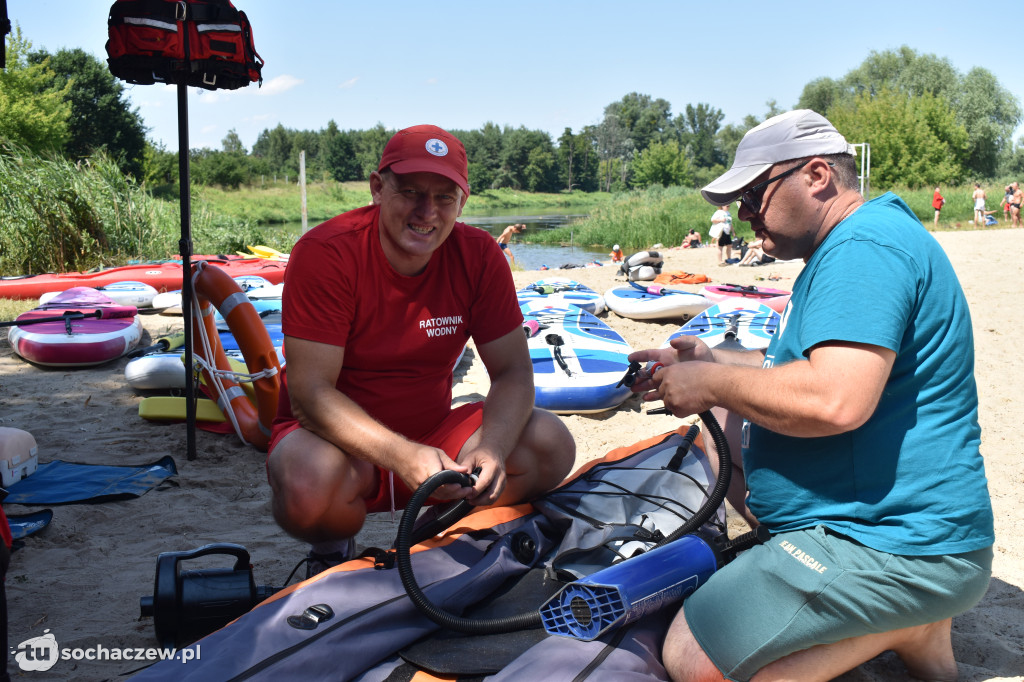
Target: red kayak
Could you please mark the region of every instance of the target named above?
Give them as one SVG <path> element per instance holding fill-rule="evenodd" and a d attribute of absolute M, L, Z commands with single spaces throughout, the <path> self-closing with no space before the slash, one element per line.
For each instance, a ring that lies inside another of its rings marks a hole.
<path fill-rule="evenodd" d="M 0 298 L 25 299 L 36 299 L 45 293 L 66 290 L 73 287 L 99 288 L 113 283 L 127 281 L 143 282 L 162 292 L 180 290 L 182 286 L 182 265 L 180 260 L 152 264 L 137 264 L 91 272 L 54 273 L 0 278 Z M 224 259 L 212 256 L 193 256 L 192 261 L 204 260 L 212 262 L 225 271 L 233 278 L 245 275 L 259 275 L 274 284 L 283 282 L 287 262 L 256 258 L 230 258 Z"/>
<path fill-rule="evenodd" d="M 792 292 L 765 287 L 748 286 L 733 284 L 724 284 L 722 285 L 710 285 L 703 287 L 699 293 L 714 303 L 724 302 L 734 297 L 739 297 L 762 303 L 777 312 L 782 313 L 789 301 Z"/>

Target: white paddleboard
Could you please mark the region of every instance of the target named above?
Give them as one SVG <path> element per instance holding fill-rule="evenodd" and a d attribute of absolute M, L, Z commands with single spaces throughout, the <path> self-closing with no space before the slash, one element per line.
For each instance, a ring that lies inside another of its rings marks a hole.
<path fill-rule="evenodd" d="M 631 395 L 629 386 L 617 386 L 629 366 L 628 355 L 633 351 L 621 335 L 595 316 L 573 305 L 550 307 L 539 301 L 530 301 L 520 305 L 525 319 L 524 327 L 534 371 L 536 406 L 560 414 L 596 413 L 614 409 Z"/>
<path fill-rule="evenodd" d="M 780 318 L 778 313 L 767 306 L 747 299 L 734 298 L 711 306 L 686 323 L 678 330 L 669 336 L 662 347 L 667 347 L 674 338 L 684 335 L 696 336 L 712 349 L 717 348 L 745 350 L 763 349 L 767 347 L 776 332 Z"/>
<path fill-rule="evenodd" d="M 548 306 L 561 307 L 568 305 L 574 305 L 594 315 L 598 315 L 605 310 L 605 302 L 603 296 L 589 287 L 577 281 L 562 277 L 554 277 L 538 280 L 516 292 L 520 305 L 527 302 L 538 302 Z"/>
<path fill-rule="evenodd" d="M 605 292 L 604 299 L 607 306 L 610 310 L 623 317 L 640 320 L 673 318 L 687 320 L 695 316 L 710 306 L 712 302 L 702 295 L 678 289 L 672 289 L 658 285 L 645 286 L 630 285 L 615 287 Z"/>
<path fill-rule="evenodd" d="M 134 281 L 126 281 L 109 284 L 95 289 L 100 292 L 119 305 L 130 305 L 139 308 L 146 308 L 151 307 L 153 300 L 158 294 L 157 290 L 152 286 L 142 282 Z M 40 305 L 45 305 L 64 291 L 53 291 L 44 293 L 40 297 Z"/>

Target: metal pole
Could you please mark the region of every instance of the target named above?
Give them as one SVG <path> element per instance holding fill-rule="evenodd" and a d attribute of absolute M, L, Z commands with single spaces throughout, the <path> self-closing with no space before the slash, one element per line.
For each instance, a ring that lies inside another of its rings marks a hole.
<path fill-rule="evenodd" d="M 191 274 L 191 258 L 193 247 L 191 238 L 190 219 L 190 172 L 187 95 L 187 85 L 180 82 L 177 87 L 179 155 L 179 185 L 181 237 L 179 241 L 179 252 L 182 258 L 182 312 L 184 321 L 186 382 L 186 451 L 188 461 L 194 460 L 196 456 L 195 430 L 196 426 L 196 408 L 192 345 L 193 340 L 192 307 L 193 292 Z"/>
<path fill-rule="evenodd" d="M 305 161 L 305 153 L 303 149 L 299 155 L 300 179 L 301 201 L 301 234 L 305 234 L 308 229 L 307 216 L 307 199 L 306 184 Z"/>

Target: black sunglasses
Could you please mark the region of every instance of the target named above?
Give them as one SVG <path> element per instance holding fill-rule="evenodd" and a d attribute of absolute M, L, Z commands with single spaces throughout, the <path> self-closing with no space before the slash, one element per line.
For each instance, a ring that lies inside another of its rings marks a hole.
<path fill-rule="evenodd" d="M 814 159 L 808 159 L 802 163 L 767 180 L 751 187 L 741 193 L 739 199 L 743 206 L 750 212 L 755 215 L 759 213 L 762 207 L 762 201 L 764 189 L 769 185 L 775 182 L 783 179 L 799 170 Z M 828 162 L 828 166 L 834 166 L 834 162 Z"/>

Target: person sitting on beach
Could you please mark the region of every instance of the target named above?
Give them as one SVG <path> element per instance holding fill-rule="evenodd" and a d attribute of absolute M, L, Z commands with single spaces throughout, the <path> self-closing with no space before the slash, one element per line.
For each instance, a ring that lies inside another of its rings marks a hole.
<path fill-rule="evenodd" d="M 495 239 L 501 249 L 505 254 L 510 263 L 514 263 L 515 259 L 514 255 L 509 247 L 510 242 L 513 235 L 521 233 L 525 228 L 525 224 L 514 224 L 506 227 L 501 234 Z"/>
<path fill-rule="evenodd" d="M 615 244 L 612 248 L 612 250 L 609 255 L 613 263 L 617 263 L 623 261 L 624 255 L 619 245 Z"/>
<path fill-rule="evenodd" d="M 634 387 L 682 418 L 713 409 L 733 448 L 734 466 L 728 499 L 752 526 L 759 523 L 772 532 L 771 540 L 739 554 L 685 600 L 664 641 L 664 665 L 673 680 L 832 679 L 889 649 L 897 652 L 914 678 L 956 680 L 957 667 L 951 642 L 951 618 L 975 606 L 988 588 L 993 554 L 993 515 L 981 453 L 972 325 L 967 301 L 948 257 L 910 208 L 892 192 L 866 202 L 859 193 L 853 147 L 818 113 L 800 109 L 773 117 L 747 132 L 738 146 L 732 168 L 702 190 L 704 199 L 716 206 L 740 199 L 739 219 L 747 221 L 769 255 L 805 261 L 778 331 L 765 351 L 712 350 L 695 336 L 679 336 L 669 348 L 634 352 L 630 361 L 663 363 L 653 374 L 642 371 Z M 872 290 L 873 305 L 863 306 L 864 282 L 885 282 Z"/>
<path fill-rule="evenodd" d="M 534 407 L 533 373 L 512 277 L 492 236 L 458 221 L 469 194 L 466 153 L 460 140 L 436 126 L 417 126 L 399 131 L 387 143 L 377 171 L 369 174 L 373 204 L 334 217 L 303 235 L 292 250 L 287 271 L 282 320 L 287 360 L 267 463 L 275 521 L 289 534 L 312 544 L 306 573 L 313 574 L 355 555 L 354 540 L 368 513 L 400 509 L 427 478 L 443 470 L 480 473 L 471 487 L 446 484 L 432 495 L 439 500 L 467 499 L 475 505 L 509 504 L 529 500 L 559 484 L 575 462 L 575 443 L 567 427 L 553 414 Z M 453 366 L 470 337 L 490 379 L 485 400 L 452 408 Z"/>
<path fill-rule="evenodd" d="M 760 264 L 762 259 L 765 255 L 762 247 L 763 239 L 757 239 L 746 245 L 746 252 L 740 260 L 737 266 L 746 266 Z"/>
<path fill-rule="evenodd" d="M 694 229 L 691 228 L 688 234 L 684 238 L 681 245 L 681 248 L 693 248 L 700 247 L 702 243 L 700 234 Z"/>

